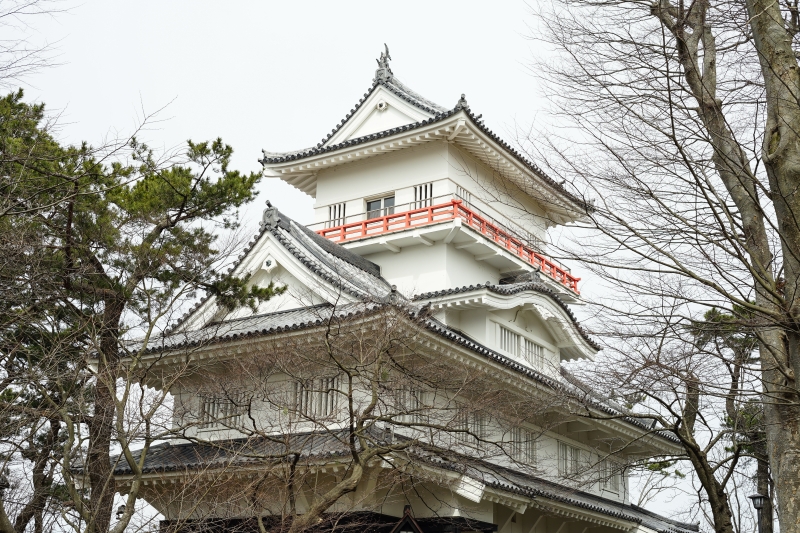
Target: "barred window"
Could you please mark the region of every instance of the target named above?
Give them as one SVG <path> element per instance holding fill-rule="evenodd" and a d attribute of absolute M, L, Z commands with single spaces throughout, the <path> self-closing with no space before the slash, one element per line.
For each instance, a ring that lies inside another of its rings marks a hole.
<path fill-rule="evenodd" d="M 542 368 L 544 365 L 544 347 L 534 342 L 524 338 L 523 358 L 529 363 L 536 368 Z"/>
<path fill-rule="evenodd" d="M 334 227 L 342 225 L 346 223 L 346 203 L 339 203 L 328 206 L 328 220 L 326 223 L 326 227 Z"/>
<path fill-rule="evenodd" d="M 335 414 L 338 408 L 339 396 L 339 377 L 334 377 L 320 378 L 303 381 L 298 381 L 294 383 L 294 407 L 296 412 L 303 416 L 311 419 L 329 417 Z"/>
<path fill-rule="evenodd" d="M 581 449 L 563 442 L 559 442 L 559 473 L 563 476 L 575 475 L 579 473 L 580 465 Z"/>
<path fill-rule="evenodd" d="M 417 208 L 428 207 L 432 205 L 433 193 L 433 183 L 428 183 L 420 185 L 414 187 L 415 202 L 413 207 Z"/>
<path fill-rule="evenodd" d="M 456 191 L 456 196 L 465 202 L 469 204 L 472 201 L 471 197 L 471 193 L 466 190 L 460 186 L 457 186 Z"/>
<path fill-rule="evenodd" d="M 397 409 L 402 413 L 401 420 L 407 423 L 421 423 L 423 419 L 423 415 L 422 411 L 423 407 L 423 393 L 410 387 L 401 387 L 396 392 L 396 401 Z"/>
<path fill-rule="evenodd" d="M 201 407 L 200 428 L 219 427 L 241 427 L 244 415 L 247 409 L 245 402 L 244 396 L 239 394 L 224 396 L 201 396 Z"/>
<path fill-rule="evenodd" d="M 534 463 L 536 459 L 536 442 L 535 437 L 532 431 L 518 427 L 514 427 L 511 431 L 511 455 L 514 460 L 529 464 Z"/>
<path fill-rule="evenodd" d="M 520 339 L 520 335 L 502 326 L 500 328 L 500 348 L 505 351 L 515 356 L 519 356 Z"/>
<path fill-rule="evenodd" d="M 475 441 L 478 447 L 482 449 L 486 447 L 489 436 L 489 417 L 482 413 L 473 413 L 472 418 L 471 436 L 473 441 Z"/>
<path fill-rule="evenodd" d="M 603 489 L 608 490 L 612 492 L 619 493 L 622 487 L 622 472 L 620 466 L 613 461 L 608 459 L 605 459 L 600 462 L 600 482 Z"/>
<path fill-rule="evenodd" d="M 526 338 L 521 335 L 514 332 L 500 325 L 499 344 L 500 349 L 516 357 L 520 357 L 536 368 L 543 368 L 545 361 L 545 348 L 541 345 Z"/>

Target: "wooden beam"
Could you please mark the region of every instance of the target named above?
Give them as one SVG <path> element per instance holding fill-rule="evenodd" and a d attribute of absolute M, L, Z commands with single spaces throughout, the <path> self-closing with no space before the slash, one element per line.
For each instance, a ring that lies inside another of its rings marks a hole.
<path fill-rule="evenodd" d="M 390 243 L 385 239 L 381 239 L 378 243 L 394 253 L 399 253 L 402 249 L 395 245 Z"/>
<path fill-rule="evenodd" d="M 463 119 L 459 119 L 453 131 L 447 138 L 448 142 L 454 140 L 457 135 L 464 129 L 465 125 L 465 120 Z"/>
<path fill-rule="evenodd" d="M 546 515 L 542 514 L 541 514 L 534 523 L 528 531 L 528 533 L 534 533 L 536 528 L 541 521 L 544 517 Z"/>
<path fill-rule="evenodd" d="M 492 252 L 478 255 L 475 256 L 475 260 L 479 261 L 483 261 L 500 255 L 500 253 L 496 251 Z"/>
<path fill-rule="evenodd" d="M 456 223 L 445 238 L 443 242 L 447 244 L 451 243 L 453 240 L 459 233 L 461 229 L 461 222 L 460 218 L 455 220 Z"/>
<path fill-rule="evenodd" d="M 511 521 L 514 517 L 516 513 L 512 508 L 509 516 L 505 521 L 502 526 L 501 525 L 498 529 L 498 533 L 502 532 L 502 531 Z"/>
<path fill-rule="evenodd" d="M 424 244 L 427 246 L 433 246 L 434 242 L 427 238 L 415 232 L 413 235 L 413 238 L 418 239 Z"/>

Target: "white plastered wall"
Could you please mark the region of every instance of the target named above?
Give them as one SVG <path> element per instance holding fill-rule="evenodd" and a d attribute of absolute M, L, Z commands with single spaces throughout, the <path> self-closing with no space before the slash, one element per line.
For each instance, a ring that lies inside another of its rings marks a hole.
<path fill-rule="evenodd" d="M 498 221 L 512 228 L 516 226 L 531 233 L 543 242 L 547 242 L 545 211 L 536 201 L 513 185 L 505 181 L 498 183 L 499 175 L 455 144 L 448 144 L 448 176 L 452 183 L 450 192 L 455 193 L 458 185 L 471 193 L 473 205 Z"/>
<path fill-rule="evenodd" d="M 328 220 L 328 205 L 345 202 L 348 216 L 363 213 L 365 209 L 365 199 L 383 195 L 390 195 L 403 189 L 411 190 L 411 199 L 407 198 L 405 193 L 396 199 L 398 204 L 413 200 L 413 185 L 446 179 L 448 166 L 446 145 L 440 141 L 383 155 L 357 162 L 320 171 L 317 178 L 315 213 L 315 222 L 323 222 Z M 434 195 L 445 194 L 446 190 L 440 189 L 441 193 L 437 192 L 435 186 Z"/>

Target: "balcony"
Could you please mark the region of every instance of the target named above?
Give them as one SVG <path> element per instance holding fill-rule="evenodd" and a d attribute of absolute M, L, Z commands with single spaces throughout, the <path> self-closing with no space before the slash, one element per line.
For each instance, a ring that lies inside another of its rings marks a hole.
<path fill-rule="evenodd" d="M 497 245 L 535 267 L 575 294 L 579 296 L 578 284 L 579 278 L 572 276 L 567 268 L 546 257 L 513 232 L 459 199 L 449 199 L 447 201 L 427 206 L 410 205 L 411 209 L 400 212 L 388 213 L 361 221 L 355 221 L 316 230 L 318 234 L 336 243 L 343 244 L 359 239 L 381 236 L 386 234 L 459 219 L 465 225 L 476 231 Z"/>

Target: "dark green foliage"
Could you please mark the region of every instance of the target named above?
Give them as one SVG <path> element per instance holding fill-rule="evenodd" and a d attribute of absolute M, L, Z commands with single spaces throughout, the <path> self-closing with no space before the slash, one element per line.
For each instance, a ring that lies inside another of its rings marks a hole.
<path fill-rule="evenodd" d="M 25 104 L 21 91 L 0 98 L 0 442 L 9 450 L 8 459 L 43 465 L 34 511 L 41 512 L 47 499 L 71 497 L 76 509 L 84 509 L 87 531 L 108 531 L 114 483 L 109 483 L 109 452 L 114 443 L 114 419 L 121 414 L 115 400 L 127 332 L 159 334 L 179 305 L 199 290 L 215 295 L 223 308 L 254 307 L 284 289 L 250 286 L 247 279 L 219 273 L 215 268 L 225 256 L 214 247 L 220 230 L 234 230 L 238 225 L 238 209 L 253 200 L 260 173 L 244 174 L 229 168 L 233 148 L 218 140 L 188 144 L 182 160 L 161 164 L 147 146 L 133 139 L 112 163 L 90 146 L 62 146 L 48 131 L 43 106 Z M 70 424 L 88 427 L 89 442 L 82 458 L 90 466 L 89 494 L 57 481 L 61 452 Z M 7 529 L 4 510 L 0 505 L 0 530 Z"/>

